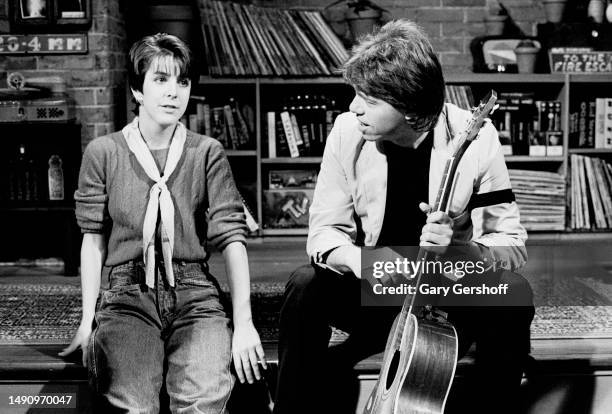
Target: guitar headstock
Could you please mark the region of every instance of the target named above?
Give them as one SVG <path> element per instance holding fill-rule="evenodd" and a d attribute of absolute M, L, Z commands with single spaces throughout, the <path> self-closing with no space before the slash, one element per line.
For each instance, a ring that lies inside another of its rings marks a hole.
<path fill-rule="evenodd" d="M 493 112 L 496 107 L 497 93 L 492 89 L 483 100 L 482 99 L 477 107 L 473 108 L 471 118 L 465 130 L 465 138 L 467 141 L 471 141 L 475 139 L 485 119 Z"/>

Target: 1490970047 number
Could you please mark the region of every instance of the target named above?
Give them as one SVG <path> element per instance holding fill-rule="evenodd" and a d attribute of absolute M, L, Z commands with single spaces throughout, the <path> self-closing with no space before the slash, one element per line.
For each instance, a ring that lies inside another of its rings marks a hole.
<path fill-rule="evenodd" d="M 42 394 L 40 395 L 8 395 L 8 405 L 19 405 L 44 408 L 58 407 L 75 408 L 76 406 L 75 402 L 76 396 L 75 394 Z"/>

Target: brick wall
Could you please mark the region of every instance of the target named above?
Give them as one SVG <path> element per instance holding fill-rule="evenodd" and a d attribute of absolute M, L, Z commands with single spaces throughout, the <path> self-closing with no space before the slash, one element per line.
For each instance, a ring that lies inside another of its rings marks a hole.
<path fill-rule="evenodd" d="M 125 106 L 125 94 L 126 74 L 125 70 L 126 48 L 126 36 L 124 14 L 120 6 L 120 0 L 93 0 L 92 5 L 92 25 L 88 31 L 89 52 L 84 55 L 69 55 L 9 56 L 0 56 L 0 87 L 5 87 L 7 72 L 18 71 L 27 76 L 47 76 L 59 75 L 65 79 L 69 92 L 76 101 L 77 118 L 82 125 L 82 143 L 84 147 L 92 138 L 114 131 L 125 122 L 126 111 Z M 0 0 L 0 32 L 7 33 L 10 29 L 8 22 L 8 0 Z"/>
<path fill-rule="evenodd" d="M 483 20 L 489 7 L 496 6 L 496 0 L 374 0 L 374 3 L 388 10 L 383 17 L 386 20 L 402 17 L 412 19 L 422 26 L 431 38 L 433 45 L 440 57 L 441 62 L 447 71 L 462 72 L 471 71 L 472 61 L 469 45 L 473 37 L 487 34 Z M 545 21 L 543 9 L 539 0 L 499 0 L 507 9 L 514 26 L 515 34 L 519 31 L 526 35 L 534 35 L 536 24 Z M 254 3 L 264 6 L 286 7 L 308 9 L 322 9 L 333 2 L 329 0 L 255 0 Z M 341 4 L 325 11 L 327 20 L 342 25 L 345 4 Z"/>

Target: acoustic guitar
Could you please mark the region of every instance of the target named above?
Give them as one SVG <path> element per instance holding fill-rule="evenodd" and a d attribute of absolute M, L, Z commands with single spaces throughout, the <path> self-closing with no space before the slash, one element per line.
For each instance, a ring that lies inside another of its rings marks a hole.
<path fill-rule="evenodd" d="M 443 318 L 437 316 L 430 306 L 415 306 L 415 295 L 407 295 L 400 312 L 393 323 L 386 345 L 383 363 L 379 379 L 365 407 L 364 414 L 439 414 L 443 413 L 455 372 L 458 352 L 458 339 L 454 327 Z M 465 152 L 478 133 L 486 117 L 493 111 L 497 96 L 492 90 L 483 101 L 472 111 L 472 115 L 464 130 L 453 139 L 457 142 L 455 153 L 447 161 L 433 210 L 448 212 L 456 178 L 458 166 Z M 417 261 L 431 259 L 431 253 L 420 247 Z M 417 292 L 421 281 L 422 271 L 418 271 L 413 280 Z"/>

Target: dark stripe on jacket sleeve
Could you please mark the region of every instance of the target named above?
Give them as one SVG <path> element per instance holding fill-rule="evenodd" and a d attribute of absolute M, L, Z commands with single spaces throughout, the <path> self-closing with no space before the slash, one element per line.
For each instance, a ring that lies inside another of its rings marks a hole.
<path fill-rule="evenodd" d="M 473 209 L 485 207 L 498 204 L 506 203 L 510 203 L 515 201 L 515 195 L 511 189 L 500 190 L 486 193 L 478 194 L 473 194 L 469 201 L 467 209 L 471 211 Z"/>

